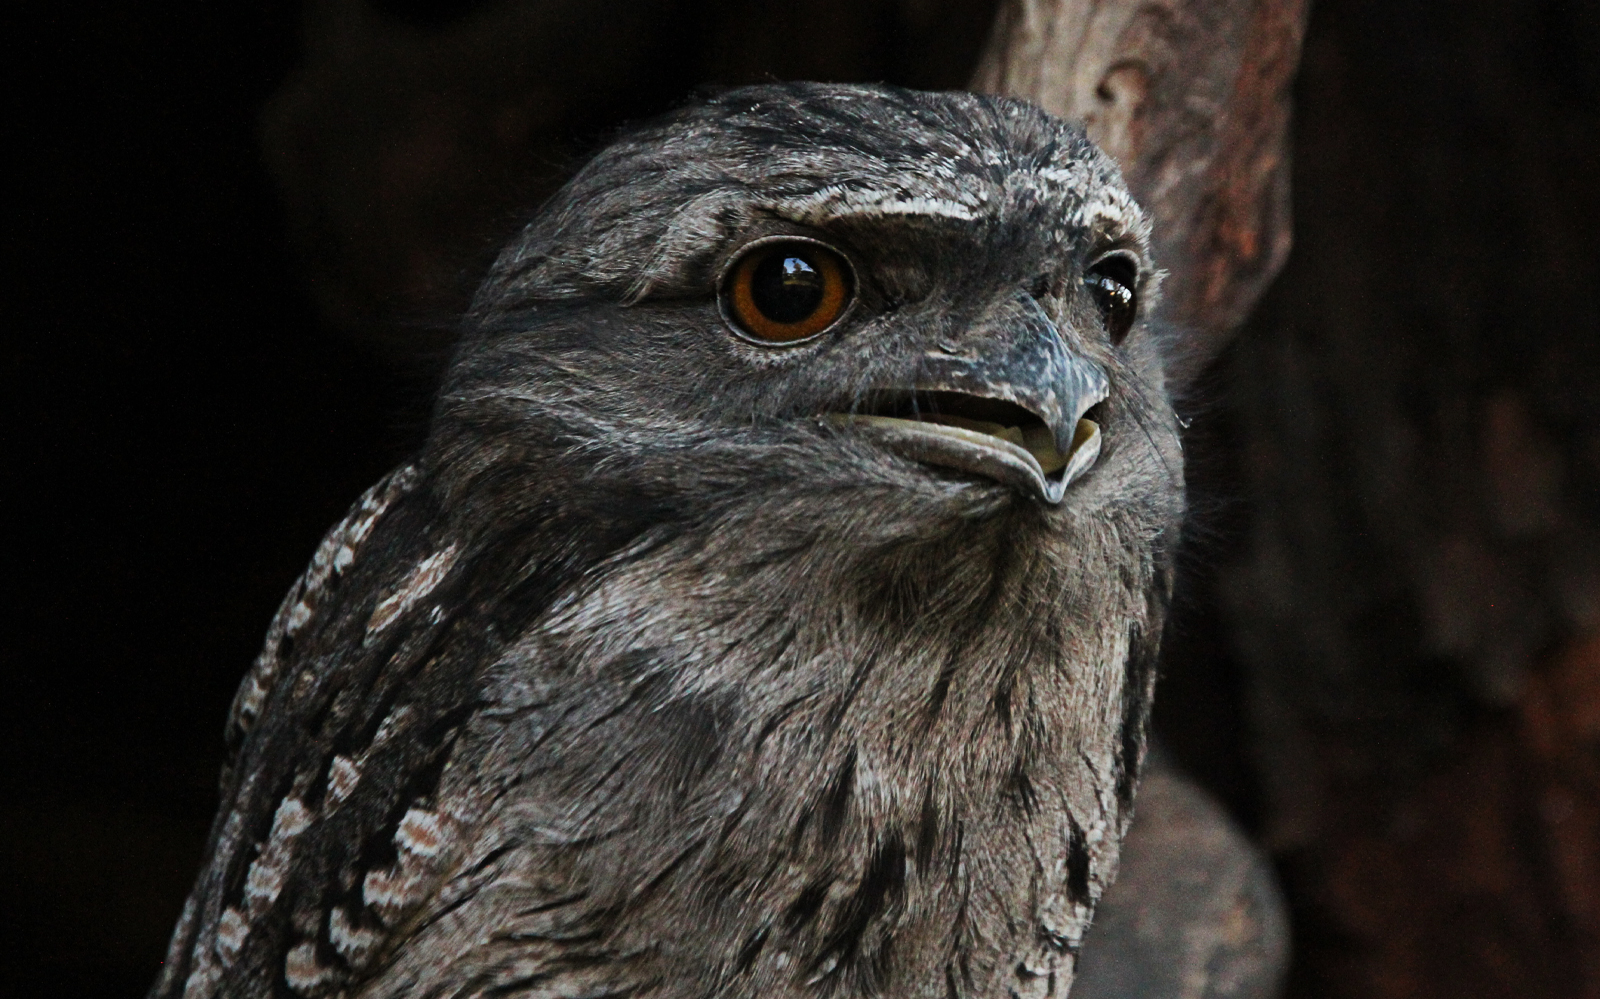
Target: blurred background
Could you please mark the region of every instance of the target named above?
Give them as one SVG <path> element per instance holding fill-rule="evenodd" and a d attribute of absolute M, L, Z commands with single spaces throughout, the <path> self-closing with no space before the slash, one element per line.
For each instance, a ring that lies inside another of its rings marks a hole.
<path fill-rule="evenodd" d="M 781 77 L 959 87 L 970 78 L 994 16 L 993 0 L 825 0 L 781 5 L 735 0 L 389 0 L 222 4 L 18 4 L 10 120 L 13 178 L 5 325 L 7 626 L 0 647 L 0 991 L 18 995 L 138 996 L 149 986 L 198 862 L 215 805 L 223 715 L 279 599 L 348 502 L 418 443 L 453 319 L 494 250 L 592 145 L 622 123 L 675 106 L 697 86 Z M 1195 514 L 1157 708 L 1157 731 L 1176 760 L 1216 795 L 1274 858 L 1293 912 L 1294 956 L 1287 993 L 1299 997 L 1600 997 L 1600 3 L 1583 0 L 1324 0 L 1313 5 L 1293 95 L 1293 255 L 1264 300 L 1184 401 Z"/>

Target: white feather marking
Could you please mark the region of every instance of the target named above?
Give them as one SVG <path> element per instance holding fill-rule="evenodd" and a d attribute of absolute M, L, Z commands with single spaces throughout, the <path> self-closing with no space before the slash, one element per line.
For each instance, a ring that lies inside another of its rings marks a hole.
<path fill-rule="evenodd" d="M 330 762 L 327 785 L 327 803 L 336 804 L 344 800 L 351 792 L 359 781 L 361 774 L 361 767 L 354 761 L 341 755 L 335 755 Z"/>
<path fill-rule="evenodd" d="M 285 622 L 285 634 L 290 637 L 294 636 L 310 619 L 312 614 L 312 607 L 303 597 L 291 607 Z"/>
<path fill-rule="evenodd" d="M 337 980 L 337 971 L 317 962 L 315 943 L 306 940 L 290 950 L 286 956 L 284 972 L 286 982 L 295 991 L 309 995 Z"/>
<path fill-rule="evenodd" d="M 415 466 L 404 466 L 370 488 L 361 498 L 354 509 L 324 537 L 306 570 L 285 598 L 268 632 L 263 648 L 235 699 L 230 721 L 248 732 L 261 709 L 281 665 L 279 651 L 283 640 L 301 630 L 314 615 L 319 596 L 331 576 L 347 569 L 359 555 L 361 545 L 378 521 L 396 500 L 413 489 L 422 477 Z"/>
<path fill-rule="evenodd" d="M 311 824 L 313 816 L 298 798 L 285 798 L 276 810 L 270 836 L 260 854 L 247 871 L 244 893 L 250 918 L 257 917 L 275 902 L 282 890 L 293 849 L 293 840 Z"/>
<path fill-rule="evenodd" d="M 247 727 L 258 716 L 268 691 L 263 684 L 263 679 L 275 671 L 275 663 L 274 668 L 256 670 L 247 676 L 239 691 L 235 713 Z"/>
<path fill-rule="evenodd" d="M 431 811 L 413 808 L 406 812 L 396 831 L 395 842 L 400 849 L 423 858 L 434 858 L 441 852 L 451 837 L 451 831 L 442 817 Z"/>
<path fill-rule="evenodd" d="M 244 896 L 252 917 L 263 912 L 274 903 L 281 892 L 286 875 L 286 870 L 281 858 L 275 855 L 263 855 L 252 862 L 247 874 L 244 890 Z"/>
<path fill-rule="evenodd" d="M 210 958 L 209 954 L 202 952 L 197 957 L 196 966 L 187 979 L 184 986 L 183 999 L 210 999 L 214 994 L 220 978 L 221 970 Z"/>
<path fill-rule="evenodd" d="M 367 627 L 368 636 L 382 631 L 418 602 L 428 595 L 446 577 L 458 554 L 457 544 L 453 544 L 421 561 L 397 590 L 378 604 L 370 618 Z"/>
<path fill-rule="evenodd" d="M 328 933 L 330 942 L 340 956 L 354 966 L 361 966 L 381 941 L 381 936 L 376 930 L 356 926 L 343 908 L 336 907 L 331 910 L 328 923 Z"/>
<path fill-rule="evenodd" d="M 981 188 L 947 192 L 949 197 L 908 196 L 902 191 L 859 190 L 842 185 L 832 185 L 775 207 L 781 214 L 795 221 L 807 224 L 818 224 L 843 216 L 886 216 L 915 215 L 947 218 L 963 221 L 971 221 L 981 217 L 990 198 L 989 192 Z"/>
<path fill-rule="evenodd" d="M 1150 223 L 1138 205 L 1127 192 L 1118 187 L 1107 185 L 1097 185 L 1081 209 L 1084 222 L 1091 227 L 1103 227 L 1112 232 L 1147 239 L 1150 232 Z"/>
<path fill-rule="evenodd" d="M 370 907 L 388 924 L 393 924 L 413 905 L 420 900 L 420 878 L 391 869 L 369 871 L 363 880 L 363 901 Z"/>
<path fill-rule="evenodd" d="M 215 950 L 225 965 L 231 965 L 241 951 L 249 932 L 249 925 L 242 913 L 236 907 L 229 907 L 223 913 L 218 923 L 215 942 Z"/>
<path fill-rule="evenodd" d="M 284 798 L 275 814 L 271 835 L 271 840 L 275 842 L 288 839 L 297 836 L 311 824 L 313 815 L 298 798 Z"/>

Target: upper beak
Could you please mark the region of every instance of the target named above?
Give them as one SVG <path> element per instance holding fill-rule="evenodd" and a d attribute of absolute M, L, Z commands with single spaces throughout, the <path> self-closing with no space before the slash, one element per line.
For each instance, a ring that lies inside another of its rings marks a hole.
<path fill-rule="evenodd" d="M 1020 295 L 993 308 L 952 347 L 927 351 L 915 384 L 882 386 L 855 412 L 831 415 L 836 422 L 851 426 L 905 457 L 986 476 L 1019 489 L 1049 504 L 1060 504 L 1068 487 L 1094 464 L 1100 452 L 1101 436 L 1098 425 L 1084 415 L 1109 395 L 1109 381 L 1099 365 L 1071 351 L 1051 320 L 1031 297 Z"/>

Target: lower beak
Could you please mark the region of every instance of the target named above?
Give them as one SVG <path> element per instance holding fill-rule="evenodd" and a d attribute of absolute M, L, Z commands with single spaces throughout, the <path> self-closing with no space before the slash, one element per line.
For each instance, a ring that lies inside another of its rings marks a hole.
<path fill-rule="evenodd" d="M 1009 427 L 987 421 L 965 420 L 961 423 L 863 414 L 834 414 L 829 418 L 837 425 L 847 425 L 900 455 L 925 463 L 989 477 L 1053 505 L 1061 503 L 1067 488 L 1094 464 L 1100 453 L 1101 435 L 1098 424 L 1087 418 L 1077 419 L 1069 449 L 1064 453 L 1057 449 L 1052 435 L 1044 428 Z"/>
<path fill-rule="evenodd" d="M 1032 297 L 1020 295 L 997 301 L 961 338 L 957 347 L 930 350 L 922 357 L 914 385 L 885 387 L 869 394 L 866 405 L 828 417 L 910 459 L 991 478 L 1019 489 L 1048 504 L 1060 504 L 1068 488 L 1094 465 L 1101 451 L 1102 429 L 1087 414 L 1109 395 L 1109 381 L 1099 365 L 1069 348 L 1056 326 Z"/>

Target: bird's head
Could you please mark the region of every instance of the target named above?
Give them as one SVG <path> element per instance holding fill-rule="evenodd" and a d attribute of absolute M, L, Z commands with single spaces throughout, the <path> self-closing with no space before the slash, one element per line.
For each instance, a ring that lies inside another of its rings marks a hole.
<path fill-rule="evenodd" d="M 1160 278 L 1148 255 L 1148 223 L 1112 162 L 1075 127 L 1022 102 L 958 93 L 930 94 L 875 87 L 788 84 L 733 90 L 627 134 L 595 156 L 502 254 L 481 291 L 441 402 L 435 452 L 473 477 L 512 466 L 549 476 L 659 497 L 680 491 L 727 496 L 774 490 L 893 493 L 964 514 L 1025 507 L 1049 519 L 1145 493 L 1179 490 L 1176 425 L 1164 388 L 1161 341 L 1147 322 Z"/>

